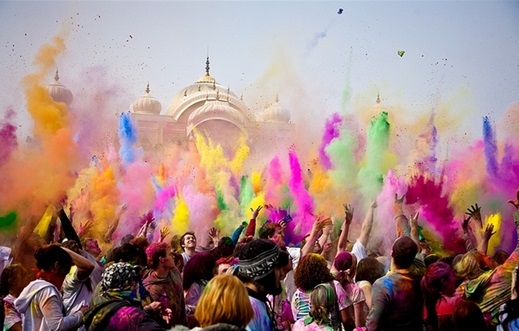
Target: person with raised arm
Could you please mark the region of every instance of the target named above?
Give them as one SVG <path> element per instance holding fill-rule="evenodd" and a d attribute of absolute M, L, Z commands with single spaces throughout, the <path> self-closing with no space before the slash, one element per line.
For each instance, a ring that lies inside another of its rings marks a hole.
<path fill-rule="evenodd" d="M 461 289 L 467 299 L 476 303 L 485 315 L 489 316 L 493 322 L 498 323 L 499 307 L 510 299 L 512 274 L 519 263 L 519 240 L 514 250 L 505 262 L 493 269 L 485 270 L 481 269 L 481 261 L 477 261 L 478 257 L 481 253 L 476 254 L 472 251 L 465 254 L 459 262 L 454 266 L 457 273 L 463 271 L 468 277 L 462 285 Z M 519 195 L 518 199 L 508 201 L 517 209 L 514 213 L 514 220 L 517 232 L 519 233 Z"/>
<path fill-rule="evenodd" d="M 368 256 L 366 248 L 368 244 L 373 224 L 374 216 L 374 211 L 377 207 L 376 199 L 371 205 L 362 223 L 361 227 L 361 231 L 359 236 L 352 248 L 351 253 L 355 255 L 357 259 L 357 263 L 364 258 Z M 352 212 L 353 215 L 353 209 Z"/>
<path fill-rule="evenodd" d="M 37 330 L 41 331 L 50 330 L 57 330 L 61 331 L 72 330 L 76 330 L 82 323 L 83 312 L 86 310 L 86 306 L 75 313 L 70 315 L 66 315 L 60 290 L 64 280 L 70 269 L 73 263 L 73 259 L 70 253 L 56 244 L 40 248 L 34 254 L 39 271 L 36 280 L 32 281 L 24 288 L 20 295 L 14 302 L 15 307 L 23 316 L 23 330 Z"/>
<path fill-rule="evenodd" d="M 332 222 L 330 217 L 322 218 L 320 215 L 313 224 L 311 232 L 309 236 L 306 240 L 305 243 L 301 249 L 301 258 L 314 251 L 315 244 L 317 241 L 320 233 L 326 226 L 331 226 Z"/>
<path fill-rule="evenodd" d="M 354 209 L 350 204 L 344 203 L 343 205 L 345 214 L 344 221 L 341 226 L 341 231 L 338 242 L 337 243 L 337 255 L 342 252 L 346 250 L 347 247 L 349 231 L 351 223 L 353 219 Z"/>

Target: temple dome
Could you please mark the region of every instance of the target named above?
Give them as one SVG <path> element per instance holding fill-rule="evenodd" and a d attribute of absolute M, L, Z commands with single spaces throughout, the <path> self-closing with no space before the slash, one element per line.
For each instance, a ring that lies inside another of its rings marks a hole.
<path fill-rule="evenodd" d="M 228 102 L 217 99 L 211 100 L 207 100 L 202 106 L 195 110 L 191 113 L 188 119 L 188 125 L 194 127 L 208 120 L 222 120 L 230 122 L 234 124 L 239 127 L 243 126 L 246 120 L 243 114 L 238 110 L 231 106 Z"/>
<path fill-rule="evenodd" d="M 276 101 L 266 109 L 265 110 L 263 114 L 263 120 L 266 122 L 271 122 L 286 123 L 290 122 L 291 116 L 290 112 L 284 107 L 280 105 L 279 106 L 279 101 L 277 97 L 276 96 Z"/>
<path fill-rule="evenodd" d="M 72 92 L 59 82 L 59 78 L 58 71 L 57 69 L 56 72 L 54 79 L 55 81 L 47 86 L 47 89 L 49 94 L 55 102 L 60 102 L 64 103 L 69 107 L 73 100 L 73 97 Z"/>
<path fill-rule="evenodd" d="M 161 112 L 162 107 L 161 103 L 153 97 L 150 94 L 149 84 L 148 84 L 144 94 L 140 97 L 132 104 L 132 108 L 133 112 L 138 113 L 142 113 L 153 114 L 157 115 Z"/>

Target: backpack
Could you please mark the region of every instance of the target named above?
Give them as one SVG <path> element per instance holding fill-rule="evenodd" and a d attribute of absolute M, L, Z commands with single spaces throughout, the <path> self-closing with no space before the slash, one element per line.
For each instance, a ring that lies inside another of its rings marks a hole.
<path fill-rule="evenodd" d="M 98 304 L 93 307 L 86 312 L 83 319 L 84 324 L 86 331 L 102 331 L 107 329 L 111 317 L 121 308 L 127 306 L 133 306 L 129 301 L 125 300 L 117 299 L 113 299 Z"/>

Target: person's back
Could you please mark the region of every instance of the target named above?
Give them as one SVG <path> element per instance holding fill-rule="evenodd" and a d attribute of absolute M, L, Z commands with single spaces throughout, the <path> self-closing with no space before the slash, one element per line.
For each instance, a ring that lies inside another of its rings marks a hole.
<path fill-rule="evenodd" d="M 412 277 L 408 274 L 395 271 L 379 279 L 373 284 L 372 295 L 372 307 L 368 316 L 367 325 L 368 330 L 396 330 L 400 331 L 411 330 L 422 330 L 422 313 L 423 309 L 422 298 L 420 286 L 420 279 Z M 372 315 L 381 313 L 380 319 L 374 320 Z"/>
<path fill-rule="evenodd" d="M 421 275 L 413 270 L 412 266 L 415 257 L 418 251 L 417 245 L 408 237 L 403 236 L 396 240 L 392 249 L 392 271 L 385 276 L 375 281 L 372 291 L 372 306 L 368 315 L 366 325 L 368 330 L 373 331 L 379 330 L 390 331 L 394 330 L 403 331 L 423 331 L 423 322 L 422 318 L 423 310 L 423 299 L 420 285 Z"/>

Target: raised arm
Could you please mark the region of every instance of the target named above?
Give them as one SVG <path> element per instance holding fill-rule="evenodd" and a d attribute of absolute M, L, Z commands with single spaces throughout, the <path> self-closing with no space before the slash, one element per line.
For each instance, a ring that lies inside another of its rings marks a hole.
<path fill-rule="evenodd" d="M 474 221 L 473 223 L 475 228 L 474 234 L 478 244 L 482 241 L 483 223 L 481 213 L 481 207 L 476 203 L 475 205 L 471 205 L 467 210 L 466 214 L 471 216 Z"/>
<path fill-rule="evenodd" d="M 397 237 L 401 237 L 402 235 L 410 236 L 410 231 L 409 222 L 403 211 L 403 205 L 405 197 L 405 194 L 400 197 L 395 193 L 394 205 L 395 219 L 396 225 Z"/>
<path fill-rule="evenodd" d="M 516 226 L 516 230 L 519 238 L 519 190 L 518 188 L 516 195 L 516 199 L 514 200 L 510 200 L 507 202 L 511 204 L 516 208 L 516 212 L 514 212 L 514 221 Z M 515 251 L 519 251 L 519 239 L 517 240 L 517 244 L 515 250 Z"/>
<path fill-rule="evenodd" d="M 255 234 L 256 224 L 257 215 L 258 217 L 259 213 L 263 207 L 263 206 L 259 205 L 254 211 L 253 209 L 252 217 L 250 221 L 246 230 L 245 236 L 252 236 L 252 238 Z"/>
<path fill-rule="evenodd" d="M 421 247 L 419 238 L 418 221 L 419 214 L 418 211 L 415 215 L 411 216 L 410 223 L 410 236 L 417 245 L 419 247 Z"/>
<path fill-rule="evenodd" d="M 73 264 L 77 266 L 78 270 L 77 272 L 77 276 L 79 280 L 84 280 L 88 278 L 95 268 L 95 266 L 90 260 L 83 256 L 74 252 L 71 250 L 64 247 L 61 247 L 71 256 Z"/>
<path fill-rule="evenodd" d="M 353 219 L 354 209 L 350 204 L 343 204 L 344 208 L 345 215 L 344 220 L 341 227 L 341 232 L 337 245 L 337 255 L 341 252 L 346 250 L 347 245 L 350 226 Z"/>
<path fill-rule="evenodd" d="M 304 246 L 302 247 L 301 252 L 301 258 L 308 254 L 312 252 L 316 241 L 317 241 L 319 233 L 325 226 L 330 225 L 331 225 L 331 218 L 329 217 L 324 218 L 318 217 L 314 223 L 309 237 L 308 237 L 306 242 Z"/>
<path fill-rule="evenodd" d="M 58 216 L 61 221 L 61 225 L 64 232 L 65 236 L 68 240 L 72 240 L 76 242 L 81 249 L 82 249 L 82 247 L 80 237 L 72 225 L 71 218 L 70 220 L 63 208 L 61 208 L 58 212 Z"/>
<path fill-rule="evenodd" d="M 127 210 L 127 205 L 125 204 L 121 206 L 121 207 L 117 212 L 115 216 L 114 221 L 110 226 L 108 230 L 103 239 L 108 243 L 112 241 L 112 238 L 113 234 L 117 228 L 121 217 L 123 213 Z"/>
<path fill-rule="evenodd" d="M 374 216 L 374 210 L 377 206 L 377 205 L 376 201 L 374 201 L 368 210 L 368 211 L 362 223 L 360 235 L 359 234 L 358 241 L 365 247 L 367 247 L 368 242 L 370 234 L 372 229 Z"/>
<path fill-rule="evenodd" d="M 476 238 L 475 237 L 470 226 L 470 221 L 471 217 L 469 214 L 468 217 L 467 215 L 462 223 L 462 228 L 464 233 L 465 247 L 467 252 L 468 252 L 476 248 L 477 244 Z"/>
<path fill-rule="evenodd" d="M 231 236 L 231 240 L 235 245 L 238 241 L 241 234 L 247 225 L 248 225 L 247 222 L 242 222 L 234 231 Z"/>
<path fill-rule="evenodd" d="M 492 231 L 494 230 L 494 224 L 487 224 L 485 228 L 485 231 L 482 233 L 481 240 L 478 244 L 478 251 L 485 255 L 487 254 L 489 239 L 496 233 Z"/>

